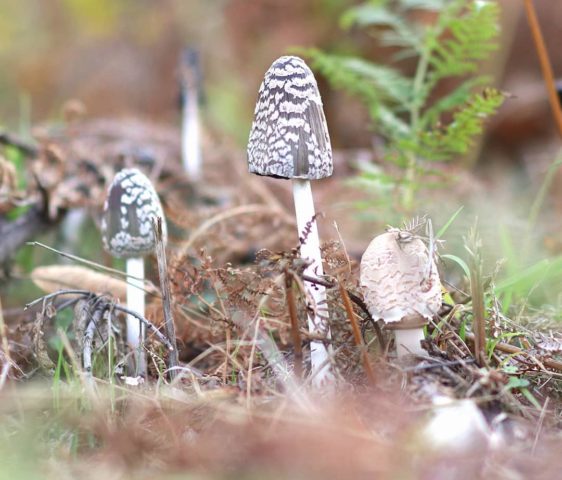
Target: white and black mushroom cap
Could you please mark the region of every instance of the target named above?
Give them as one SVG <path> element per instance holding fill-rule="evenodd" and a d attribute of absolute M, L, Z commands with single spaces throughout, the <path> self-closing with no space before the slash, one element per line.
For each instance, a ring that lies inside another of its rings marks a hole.
<path fill-rule="evenodd" d="M 101 226 L 103 243 L 105 250 L 115 257 L 140 257 L 152 252 L 155 247 L 155 237 L 153 229 L 153 218 L 162 217 L 162 223 L 163 241 L 166 242 L 167 232 L 166 224 L 160 200 L 151 182 L 143 173 L 136 169 L 124 169 L 116 174 L 108 190 L 104 208 Z"/>
<path fill-rule="evenodd" d="M 283 56 L 276 60 L 267 71 L 260 87 L 247 149 L 250 172 L 255 174 L 282 178 L 321 179 L 332 175 L 333 165 L 331 144 L 321 99 L 316 80 L 311 70 L 302 59 L 294 56 Z"/>
<path fill-rule="evenodd" d="M 388 323 L 398 322 L 407 317 L 418 315 L 428 320 L 439 311 L 442 301 L 441 284 L 437 267 L 433 258 L 429 258 L 428 248 L 420 238 L 398 229 L 391 230 L 374 238 L 362 256 L 360 271 L 360 283 L 369 312 L 375 320 L 381 319 Z"/>

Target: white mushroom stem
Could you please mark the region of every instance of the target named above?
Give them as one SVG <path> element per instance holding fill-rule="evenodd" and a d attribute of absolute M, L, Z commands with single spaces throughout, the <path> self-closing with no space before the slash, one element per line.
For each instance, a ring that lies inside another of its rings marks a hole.
<path fill-rule="evenodd" d="M 421 348 L 421 341 L 425 338 L 424 335 L 423 327 L 417 327 L 419 328 L 407 329 L 397 329 L 394 331 L 395 335 L 395 342 L 397 354 L 398 357 L 404 356 L 409 354 L 422 355 L 426 352 Z"/>
<path fill-rule="evenodd" d="M 201 175 L 201 166 L 202 162 L 201 155 L 200 132 L 199 119 L 198 94 L 197 89 L 192 86 L 183 89 L 185 94 L 182 111 L 182 158 L 184 169 L 192 180 L 198 180 Z"/>
<path fill-rule="evenodd" d="M 306 240 L 301 245 L 301 257 L 312 261 L 311 265 L 305 270 L 305 274 L 316 277 L 323 275 L 323 271 L 320 244 L 314 207 L 310 181 L 302 179 L 293 179 L 293 193 L 299 238 Z M 307 284 L 308 290 L 316 305 L 316 313 L 314 317 L 308 315 L 308 324 L 309 332 L 314 335 L 330 336 L 329 326 L 327 322 L 328 314 L 326 300 L 326 291 L 323 286 Z M 323 342 L 313 340 L 310 345 L 311 355 L 311 369 L 313 384 L 317 386 L 324 384 L 330 371 L 329 353 Z M 308 228 L 310 231 L 307 235 Z"/>
<path fill-rule="evenodd" d="M 126 259 L 127 287 L 127 308 L 135 312 L 144 317 L 145 313 L 144 269 L 144 261 L 140 256 Z M 146 365 L 144 353 L 142 347 L 145 336 L 145 327 L 138 319 L 131 315 L 127 315 L 127 343 L 134 353 L 136 372 L 137 376 L 146 374 Z"/>

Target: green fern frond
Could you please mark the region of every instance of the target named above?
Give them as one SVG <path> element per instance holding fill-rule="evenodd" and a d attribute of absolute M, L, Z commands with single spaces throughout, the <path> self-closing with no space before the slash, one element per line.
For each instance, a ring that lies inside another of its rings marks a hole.
<path fill-rule="evenodd" d="M 425 110 L 420 119 L 420 129 L 424 129 L 437 123 L 441 115 L 454 109 L 461 105 L 465 104 L 473 94 L 476 87 L 482 87 L 485 85 L 489 85 L 492 81 L 491 77 L 483 75 L 481 76 L 471 77 L 464 81 L 451 92 L 436 100 L 435 103 Z"/>
<path fill-rule="evenodd" d="M 399 117 L 400 112 L 405 110 L 411 94 L 411 80 L 403 76 L 397 71 L 391 68 L 374 64 L 358 58 L 327 54 L 315 49 L 300 49 L 299 53 L 311 59 L 311 66 L 322 73 L 334 87 L 344 89 L 350 94 L 358 96 L 365 102 L 371 118 L 382 132 L 389 136 L 406 136 L 412 134 L 409 125 Z"/>
<path fill-rule="evenodd" d="M 478 62 L 488 57 L 490 53 L 498 47 L 496 41 L 499 34 L 498 24 L 499 20 L 499 8 L 497 4 L 492 2 L 480 2 L 474 1 L 466 10 L 464 14 L 449 18 L 444 30 L 446 37 L 442 38 L 429 37 L 427 47 L 433 51 L 429 61 L 433 70 L 432 75 L 433 83 L 442 78 L 462 75 L 476 71 L 478 67 Z"/>
<path fill-rule="evenodd" d="M 446 160 L 455 155 L 467 153 L 475 138 L 482 133 L 484 122 L 498 110 L 505 98 L 504 92 L 489 87 L 481 93 L 472 95 L 466 104 L 459 110 L 453 114 L 453 121 L 445 127 L 438 126 L 433 130 L 422 133 L 417 146 L 409 143 L 409 147 L 416 150 L 418 154 L 427 160 Z"/>
<path fill-rule="evenodd" d="M 414 208 L 414 192 L 423 185 L 425 189 L 432 179 L 439 180 L 439 169 L 430 170 L 429 161 L 446 161 L 468 152 L 476 137 L 481 134 L 485 119 L 496 112 L 504 98 L 503 94 L 491 89 L 475 95 L 474 90 L 490 82 L 490 77 L 475 74 L 481 61 L 487 58 L 496 47 L 499 30 L 499 8 L 497 0 L 369 0 L 348 10 L 341 18 L 341 25 L 345 28 L 357 27 L 369 29 L 369 33 L 375 34 L 381 45 L 392 45 L 395 51 L 394 60 L 413 57 L 418 58 L 414 76 L 408 78 L 396 68 L 377 64 L 358 57 L 333 55 L 313 49 L 299 51 L 312 60 L 312 67 L 324 75 L 332 85 L 360 98 L 370 114 L 373 128 L 384 141 L 384 161 L 395 166 L 390 175 L 401 196 L 401 204 L 404 209 Z M 441 81 L 453 77 L 461 77 L 453 90 L 446 93 L 437 89 Z M 364 181 L 380 185 L 380 174 L 374 175 L 364 173 Z M 429 11 L 431 15 L 420 20 L 419 10 Z M 452 118 L 446 126 L 441 124 L 442 118 Z"/>

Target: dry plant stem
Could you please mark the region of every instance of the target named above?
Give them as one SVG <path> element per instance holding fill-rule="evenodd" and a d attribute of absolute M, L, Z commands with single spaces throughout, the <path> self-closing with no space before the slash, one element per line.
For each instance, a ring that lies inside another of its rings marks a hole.
<path fill-rule="evenodd" d="M 37 155 L 38 151 L 37 147 L 33 144 L 24 140 L 16 135 L 4 131 L 0 131 L 0 144 L 15 147 L 27 156 L 33 156 Z"/>
<path fill-rule="evenodd" d="M 340 283 L 339 286 L 340 294 L 343 300 L 348 319 L 351 325 L 356 345 L 360 350 L 365 372 L 372 386 L 376 383 L 376 377 L 370 363 L 368 353 L 363 341 L 359 326 L 354 313 L 349 296 L 344 286 Z"/>
<path fill-rule="evenodd" d="M 251 387 L 252 381 L 253 365 L 255 353 L 256 348 L 259 329 L 260 329 L 261 317 L 257 316 L 255 320 L 255 328 L 252 343 L 250 356 L 249 361 L 247 377 L 247 389 L 246 394 L 247 408 L 250 409 L 251 407 Z"/>
<path fill-rule="evenodd" d="M 526 355 L 530 356 L 530 354 L 524 350 L 518 347 L 508 344 L 500 342 L 495 345 L 494 349 L 508 354 L 515 355 Z M 546 367 L 562 372 L 562 362 L 550 359 L 541 360 L 542 364 Z M 475 342 L 475 335 L 471 333 L 466 333 L 466 339 Z"/>
<path fill-rule="evenodd" d="M 6 325 L 4 319 L 2 302 L 0 297 L 0 335 L 2 338 L 2 348 L 8 365 L 12 364 L 11 356 L 10 355 L 9 344 Z"/>
<path fill-rule="evenodd" d="M 356 295 L 351 292 L 347 290 L 347 292 L 350 298 L 365 314 L 373 326 L 378 341 L 382 352 L 385 353 L 387 349 L 387 345 L 384 340 L 384 336 L 382 330 L 377 322 L 372 317 L 364 301 Z M 335 283 L 322 279 L 315 278 L 307 275 L 303 275 L 303 280 L 316 285 L 322 285 L 327 288 L 335 288 Z"/>
<path fill-rule="evenodd" d="M 472 229 L 469 241 L 471 250 L 470 255 L 470 283 L 472 303 L 473 319 L 473 331 L 475 336 L 474 347 L 474 355 L 478 366 L 483 367 L 486 363 L 486 326 L 483 284 L 482 261 L 480 254 L 480 240 L 476 232 L 476 227 Z"/>
<path fill-rule="evenodd" d="M 197 90 L 192 84 L 184 90 L 185 96 L 182 111 L 182 159 L 184 168 L 188 175 L 191 181 L 195 182 L 199 180 L 201 176 L 201 168 L 202 162 L 199 119 L 198 95 Z"/>
<path fill-rule="evenodd" d="M 312 262 L 303 272 L 308 275 L 323 276 L 323 271 L 320 244 L 311 188 L 310 181 L 301 179 L 292 179 L 293 193 L 299 238 L 301 242 L 300 253 L 302 258 Z M 315 316 L 308 315 L 308 324 L 309 334 L 330 338 L 330 330 L 326 320 L 317 313 L 323 308 L 327 315 L 326 289 L 320 285 L 312 288 L 309 282 L 307 288 L 315 303 Z M 322 341 L 311 341 L 310 346 L 311 354 L 311 373 L 314 386 L 320 386 L 326 383 L 330 375 L 329 351 Z"/>
<path fill-rule="evenodd" d="M 82 264 L 90 266 L 97 270 L 106 272 L 114 274 L 115 276 L 127 278 L 127 274 L 119 270 L 111 268 L 105 266 L 71 254 L 61 251 L 44 244 L 40 242 L 28 242 L 27 245 L 40 247 L 63 257 Z M 151 292 L 143 288 L 143 289 L 147 294 L 151 295 Z M 143 280 L 142 278 L 138 278 L 138 280 Z"/>
<path fill-rule="evenodd" d="M 112 306 L 116 310 L 123 312 L 136 318 L 150 331 L 157 337 L 160 342 L 166 346 L 169 351 L 173 351 L 174 348 L 166 337 L 150 322 L 145 318 L 136 312 L 124 307 L 116 304 Z"/>
<path fill-rule="evenodd" d="M 302 380 L 303 368 L 303 356 L 301 340 L 298 321 L 298 316 L 294 292 L 293 289 L 293 281 L 292 274 L 285 270 L 285 288 L 290 320 L 291 322 L 291 334 L 294 351 L 294 371 L 297 378 Z"/>
<path fill-rule="evenodd" d="M 49 222 L 43 208 L 35 204 L 27 211 L 13 221 L 0 220 L 0 262 L 3 263 L 12 258 L 18 248 L 24 244 L 30 239 L 50 226 L 55 224 Z"/>
<path fill-rule="evenodd" d="M 526 14 L 537 52 L 540 63 L 543 76 L 548 93 L 549 100 L 559 135 L 562 137 L 562 109 L 559 101 L 552 69 L 542 33 L 536 14 L 532 0 L 524 0 Z"/>
<path fill-rule="evenodd" d="M 227 324 L 225 330 L 225 358 L 223 376 L 223 383 L 226 384 L 227 379 L 229 376 L 229 362 L 231 347 L 231 328 L 229 324 Z"/>
<path fill-rule="evenodd" d="M 162 297 L 165 324 L 166 334 L 170 343 L 173 347 L 173 350 L 169 352 L 168 359 L 168 368 L 170 380 L 174 380 L 177 375 L 178 371 L 175 367 L 179 365 L 177 350 L 177 346 L 175 328 L 171 307 L 171 298 L 170 285 L 162 229 L 162 220 L 159 216 L 155 221 L 153 225 L 155 231 L 156 245 L 156 252 Z"/>
<path fill-rule="evenodd" d="M 103 315 L 105 308 L 96 308 L 96 309 L 90 321 L 87 326 L 84 336 L 83 341 L 82 363 L 85 374 L 88 379 L 91 379 L 92 375 L 92 346 L 95 332 L 99 325 Z M 85 314 L 89 316 L 89 312 L 87 309 Z"/>

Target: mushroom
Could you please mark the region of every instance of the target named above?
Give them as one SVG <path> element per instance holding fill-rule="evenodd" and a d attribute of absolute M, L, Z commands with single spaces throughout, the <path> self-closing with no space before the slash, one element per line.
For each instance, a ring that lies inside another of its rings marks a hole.
<path fill-rule="evenodd" d="M 323 275 L 321 253 L 310 181 L 332 176 L 333 166 L 331 144 L 317 83 L 312 72 L 302 59 L 292 56 L 283 56 L 275 61 L 268 70 L 260 87 L 247 149 L 250 172 L 259 175 L 292 180 L 296 217 L 302 257 L 311 262 L 304 274 L 318 276 Z M 328 322 L 318 314 L 318 306 L 326 304 L 326 293 L 324 287 L 307 284 L 308 290 L 314 299 L 317 308 L 314 318 L 307 317 L 310 334 L 330 337 Z M 327 347 L 320 341 L 312 341 L 311 346 L 311 364 L 313 381 L 317 386 L 324 381 L 329 371 Z"/>
<path fill-rule="evenodd" d="M 360 270 L 360 283 L 369 312 L 375 320 L 381 319 L 386 323 L 386 328 L 394 330 L 397 353 L 399 357 L 409 353 L 416 354 L 424 354 L 420 341 L 424 339 L 423 328 L 439 309 L 442 301 L 441 285 L 438 271 L 433 258 L 424 242 L 410 231 L 390 228 L 387 232 L 374 238 L 362 256 Z"/>
<path fill-rule="evenodd" d="M 182 161 L 185 170 L 193 181 L 199 180 L 201 174 L 201 167 L 202 161 L 199 116 L 199 100 L 202 82 L 199 56 L 197 51 L 191 48 L 187 48 L 182 52 L 180 69 L 181 81 L 182 117 Z"/>
<path fill-rule="evenodd" d="M 157 194 L 149 179 L 137 169 L 124 169 L 116 174 L 108 190 L 104 208 L 101 226 L 104 249 L 114 257 L 126 258 L 127 290 L 127 308 L 144 317 L 145 296 L 144 285 L 144 264 L 143 257 L 153 252 L 155 247 L 155 237 L 152 224 L 154 218 L 159 217 L 163 219 L 163 240 L 166 241 L 166 225 L 161 204 Z M 143 375 L 146 370 L 145 360 L 141 350 L 144 337 L 144 326 L 135 317 L 127 315 L 127 343 L 134 352 L 136 374 Z"/>

